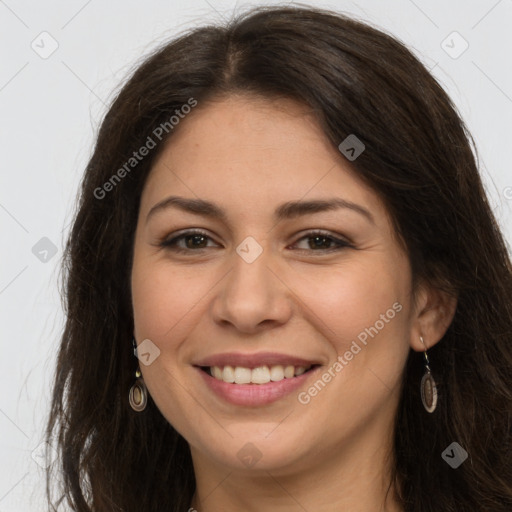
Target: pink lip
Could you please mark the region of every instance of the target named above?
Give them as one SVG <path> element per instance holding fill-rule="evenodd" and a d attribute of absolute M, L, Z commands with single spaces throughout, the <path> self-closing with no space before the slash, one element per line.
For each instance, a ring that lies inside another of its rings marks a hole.
<path fill-rule="evenodd" d="M 223 367 L 228 365 L 233 367 L 240 366 L 248 368 L 254 368 L 265 365 L 280 365 L 307 366 L 316 364 L 320 364 L 320 361 L 312 360 L 307 360 L 295 356 L 271 352 L 262 352 L 253 354 L 233 353 L 222 353 L 207 357 L 194 363 L 195 366 L 209 367 L 216 366 Z"/>
<path fill-rule="evenodd" d="M 202 377 L 209 389 L 228 402 L 234 405 L 243 406 L 262 406 L 276 401 L 288 395 L 302 386 L 321 367 L 318 366 L 299 376 L 291 378 L 286 378 L 277 382 L 270 382 L 266 384 L 239 384 L 227 383 L 211 376 L 207 373 L 199 368 L 196 369 Z"/>

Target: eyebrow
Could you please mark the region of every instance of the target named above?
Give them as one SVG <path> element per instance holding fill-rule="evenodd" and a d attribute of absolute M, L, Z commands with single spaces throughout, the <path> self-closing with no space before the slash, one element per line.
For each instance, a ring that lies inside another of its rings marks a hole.
<path fill-rule="evenodd" d="M 375 223 L 374 216 L 365 208 L 353 202 L 340 198 L 335 197 L 329 199 L 302 201 L 290 201 L 282 204 L 275 209 L 274 218 L 276 221 L 280 221 L 310 214 L 336 210 L 342 208 L 348 209 L 356 212 L 363 216 L 374 225 Z M 202 199 L 192 198 L 187 198 L 176 196 L 169 196 L 152 207 L 146 218 L 146 224 L 151 217 L 157 213 L 173 207 L 177 208 L 186 212 L 206 217 L 220 220 L 227 224 L 227 214 L 219 205 Z"/>

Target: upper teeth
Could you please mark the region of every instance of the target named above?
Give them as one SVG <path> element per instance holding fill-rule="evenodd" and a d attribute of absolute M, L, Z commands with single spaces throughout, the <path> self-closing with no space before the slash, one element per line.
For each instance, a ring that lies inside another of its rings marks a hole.
<path fill-rule="evenodd" d="M 234 367 L 229 365 L 222 367 L 214 366 L 210 368 L 210 374 L 217 379 L 227 383 L 244 384 L 264 384 L 273 381 L 280 381 L 286 378 L 290 378 L 301 375 L 311 368 L 311 365 L 307 366 L 297 366 L 289 365 L 285 366 L 281 365 L 276 365 L 270 366 L 265 365 L 252 369 L 238 366 Z"/>

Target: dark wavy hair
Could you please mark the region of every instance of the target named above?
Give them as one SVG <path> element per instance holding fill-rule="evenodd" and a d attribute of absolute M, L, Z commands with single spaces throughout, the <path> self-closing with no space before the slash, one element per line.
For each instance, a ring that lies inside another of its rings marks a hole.
<path fill-rule="evenodd" d="M 422 280 L 457 297 L 456 315 L 442 340 L 429 351 L 432 370 L 439 386 L 439 405 L 433 414 L 424 413 L 418 388 L 423 370 L 421 354 L 410 350 L 403 377 L 402 395 L 396 415 L 393 478 L 404 510 L 414 512 L 510 512 L 512 508 L 512 270 L 507 247 L 489 205 L 478 171 L 475 145 L 449 97 L 418 59 L 398 40 L 368 25 L 334 12 L 304 7 L 262 7 L 250 10 L 223 25 L 195 28 L 163 45 L 137 65 L 104 116 L 81 186 L 78 208 L 65 250 L 63 269 L 66 325 L 61 339 L 46 437 L 60 455 L 47 472 L 47 493 L 51 511 L 65 503 L 77 512 L 185 511 L 196 487 L 189 445 L 160 412 L 150 397 L 146 411 L 137 414 L 129 407 L 128 394 L 138 362 L 132 351 L 133 323 L 130 281 L 135 228 L 142 189 L 153 162 L 174 131 L 169 129 L 158 145 L 100 199 L 98 192 L 147 140 L 149 135 L 193 97 L 200 105 L 233 94 L 273 98 L 290 98 L 310 107 L 334 148 L 350 134 L 357 134 L 367 147 L 351 167 L 383 199 L 410 260 L 415 284 Z M 443 461 L 440 454 L 455 440 L 468 452 L 470 458 L 455 470 Z M 58 486 L 52 480 L 57 470 Z"/>

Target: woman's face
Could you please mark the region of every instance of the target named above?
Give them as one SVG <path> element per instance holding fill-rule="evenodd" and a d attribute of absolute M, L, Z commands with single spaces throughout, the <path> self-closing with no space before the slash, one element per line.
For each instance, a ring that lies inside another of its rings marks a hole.
<path fill-rule="evenodd" d="M 329 144 L 318 125 L 302 106 L 289 100 L 272 101 L 254 98 L 232 97 L 206 105 L 199 105 L 182 123 L 154 164 L 143 191 L 135 239 L 132 286 L 136 341 L 145 343 L 139 353 L 144 380 L 160 412 L 190 444 L 195 464 L 201 459 L 219 467 L 274 470 L 274 474 L 312 465 L 355 449 L 370 456 L 389 438 L 399 397 L 400 384 L 414 329 L 409 261 L 393 235 L 390 218 L 378 195 L 360 181 L 343 155 Z"/>

